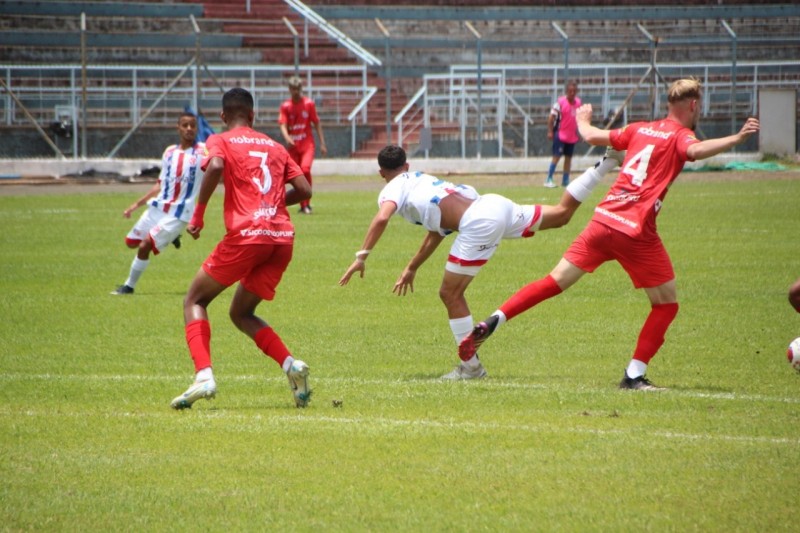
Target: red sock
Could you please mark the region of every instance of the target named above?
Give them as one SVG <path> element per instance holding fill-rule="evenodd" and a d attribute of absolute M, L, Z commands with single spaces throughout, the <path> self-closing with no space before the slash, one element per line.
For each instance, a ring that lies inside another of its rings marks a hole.
<path fill-rule="evenodd" d="M 185 327 L 186 340 L 195 366 L 195 370 L 198 371 L 211 366 L 210 347 L 210 341 L 211 333 L 209 321 L 200 319 L 189 322 Z"/>
<path fill-rule="evenodd" d="M 545 277 L 527 285 L 518 291 L 499 308 L 505 315 L 507 320 L 509 320 L 545 300 L 558 295 L 563 292 L 551 275 Z"/>
<path fill-rule="evenodd" d="M 275 360 L 278 364 L 282 366 L 286 358 L 290 356 L 290 352 L 279 337 L 270 326 L 266 326 L 258 331 L 255 335 L 254 340 L 256 344 L 263 353 Z"/>
<path fill-rule="evenodd" d="M 650 313 L 644 324 L 639 336 L 633 358 L 648 364 L 663 344 L 665 339 L 665 334 L 678 312 L 679 303 L 663 304 L 653 305 Z"/>

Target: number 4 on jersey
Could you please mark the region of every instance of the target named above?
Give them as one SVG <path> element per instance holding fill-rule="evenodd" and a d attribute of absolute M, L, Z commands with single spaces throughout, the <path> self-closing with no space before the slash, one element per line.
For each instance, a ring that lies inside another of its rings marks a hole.
<path fill-rule="evenodd" d="M 655 147 L 653 144 L 649 144 L 639 152 L 630 158 L 621 172 L 630 176 L 632 185 L 637 187 L 641 186 L 647 176 L 647 168 L 649 164 L 652 153 Z"/>
<path fill-rule="evenodd" d="M 270 171 L 267 165 L 268 152 L 249 151 L 250 156 L 260 159 L 259 165 L 262 172 L 263 183 L 257 176 L 252 177 L 252 179 L 260 191 L 262 195 L 266 194 L 271 189 L 272 183 L 272 179 Z"/>

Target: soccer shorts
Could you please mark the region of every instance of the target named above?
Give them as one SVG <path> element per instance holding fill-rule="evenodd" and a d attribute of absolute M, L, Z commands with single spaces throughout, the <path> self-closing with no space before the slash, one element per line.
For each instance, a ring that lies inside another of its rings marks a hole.
<path fill-rule="evenodd" d="M 301 170 L 309 181 L 311 180 L 311 170 L 315 154 L 315 145 L 312 143 L 308 143 L 298 149 L 297 146 L 290 147 L 288 150 L 290 157 L 300 166 Z"/>
<path fill-rule="evenodd" d="M 134 246 L 139 244 L 148 234 L 153 244 L 153 253 L 157 255 L 168 247 L 183 231 L 187 227 L 187 223 L 167 214 L 155 207 L 149 206 L 126 236 L 126 244 Z"/>
<path fill-rule="evenodd" d="M 494 194 L 486 194 L 481 196 L 465 211 L 459 226 L 458 233 L 451 247 L 445 269 L 450 272 L 474 277 L 494 253 L 502 239 L 531 237 L 541 224 L 541 205 L 519 205 L 502 196 Z"/>
<path fill-rule="evenodd" d="M 271 301 L 274 297 L 279 283 L 292 258 L 293 252 L 293 244 L 261 244 L 231 245 L 223 239 L 215 248 L 202 265 L 203 270 L 216 281 L 227 287 L 239 281 L 246 290 L 257 295 L 264 300 Z"/>
<path fill-rule="evenodd" d="M 648 233 L 635 238 L 592 220 L 573 242 L 564 255 L 564 259 L 586 272 L 593 272 L 606 261 L 616 260 L 629 275 L 635 288 L 650 288 L 659 286 L 675 278 L 674 270 L 669 256 L 659 236 L 654 233 Z"/>
<path fill-rule="evenodd" d="M 572 157 L 576 143 L 563 143 L 559 138 L 558 134 L 555 134 L 553 142 L 553 156 L 565 156 Z"/>

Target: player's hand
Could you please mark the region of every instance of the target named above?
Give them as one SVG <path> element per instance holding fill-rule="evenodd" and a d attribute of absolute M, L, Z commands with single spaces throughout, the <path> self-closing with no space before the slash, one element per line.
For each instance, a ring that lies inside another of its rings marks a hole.
<path fill-rule="evenodd" d="M 587 103 L 580 106 L 576 112 L 576 119 L 579 121 L 584 121 L 591 124 L 592 111 L 593 111 L 591 103 Z"/>
<path fill-rule="evenodd" d="M 398 279 L 393 288 L 392 292 L 397 294 L 398 296 L 402 296 L 406 295 L 409 289 L 412 293 L 414 292 L 413 283 L 416 273 L 416 271 L 410 270 L 406 268 Z"/>
<path fill-rule="evenodd" d="M 554 133 L 552 131 L 548 131 L 547 136 L 548 140 L 553 140 L 554 136 Z"/>
<path fill-rule="evenodd" d="M 739 133 L 740 141 L 738 142 L 743 142 L 752 135 L 760 131 L 760 125 L 759 120 L 753 117 L 749 117 L 741 129 Z"/>
<path fill-rule="evenodd" d="M 186 230 L 188 234 L 192 236 L 192 238 L 196 240 L 200 237 L 200 233 L 203 227 L 202 225 L 197 226 L 190 223 L 187 227 Z"/>
<path fill-rule="evenodd" d="M 322 144 L 320 148 L 321 153 L 323 156 L 327 155 L 328 151 L 327 146 L 324 144 Z"/>
<path fill-rule="evenodd" d="M 365 262 L 356 260 L 350 266 L 342 277 L 339 281 L 339 285 L 342 286 L 346 285 L 355 272 L 359 272 L 362 279 L 364 277 L 365 269 Z"/>
<path fill-rule="evenodd" d="M 130 218 L 132 213 L 135 209 L 130 207 L 129 208 L 124 210 L 123 215 L 124 218 Z"/>

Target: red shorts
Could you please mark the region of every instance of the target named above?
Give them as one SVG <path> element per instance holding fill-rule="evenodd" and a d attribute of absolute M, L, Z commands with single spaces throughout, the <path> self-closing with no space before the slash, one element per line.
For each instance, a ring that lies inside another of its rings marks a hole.
<path fill-rule="evenodd" d="M 288 152 L 290 156 L 300 167 L 306 178 L 311 182 L 311 169 L 315 154 L 315 145 L 312 143 L 308 143 L 299 147 L 296 145 L 289 148 Z"/>
<path fill-rule="evenodd" d="M 649 288 L 661 285 L 675 278 L 672 262 L 659 236 L 655 233 L 643 235 L 635 238 L 592 220 L 573 242 L 564 255 L 564 259 L 586 272 L 591 272 L 607 261 L 616 260 L 628 274 L 636 288 Z"/>
<path fill-rule="evenodd" d="M 215 280 L 227 287 L 239 281 L 245 289 L 268 301 L 274 299 L 276 288 L 291 260 L 293 252 L 293 244 L 265 244 L 231 245 L 223 240 L 215 248 L 202 265 L 203 270 Z"/>

